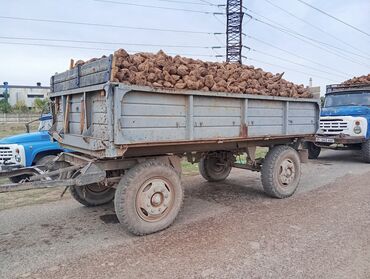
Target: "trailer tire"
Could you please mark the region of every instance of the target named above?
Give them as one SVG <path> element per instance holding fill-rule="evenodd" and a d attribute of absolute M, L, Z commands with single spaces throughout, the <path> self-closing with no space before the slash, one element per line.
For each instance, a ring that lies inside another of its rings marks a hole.
<path fill-rule="evenodd" d="M 217 156 L 211 156 L 207 155 L 206 157 L 200 159 L 200 161 L 198 165 L 199 171 L 203 178 L 210 182 L 216 182 L 225 180 L 229 175 L 231 171 L 232 167 L 231 164 L 226 163 L 225 161 L 223 165 L 216 165 L 220 162 Z"/>
<path fill-rule="evenodd" d="M 362 144 L 362 150 L 361 148 L 362 153 L 362 157 L 363 159 L 366 163 L 370 163 L 370 139 L 368 140 Z"/>
<path fill-rule="evenodd" d="M 159 160 L 150 160 L 139 164 L 130 169 L 122 178 L 117 187 L 114 201 L 116 214 L 120 222 L 132 233 L 136 235 L 144 235 L 154 233 L 162 230 L 170 226 L 176 218 L 181 208 L 184 195 L 179 175 L 174 168 Z"/>
<path fill-rule="evenodd" d="M 74 199 L 83 205 L 89 207 L 98 206 L 110 203 L 114 198 L 115 193 L 115 189 L 110 187 L 101 186 L 97 184 L 90 184 L 92 185 L 80 186 L 70 186 L 69 189 L 71 194 Z"/>
<path fill-rule="evenodd" d="M 298 187 L 301 175 L 300 157 L 296 150 L 291 147 L 283 145 L 272 147 L 267 154 L 262 165 L 261 174 L 262 183 L 264 190 L 269 196 L 280 199 L 289 197 L 294 194 L 294 193 Z"/>
<path fill-rule="evenodd" d="M 307 142 L 308 158 L 311 159 L 318 159 L 319 156 L 321 152 L 321 147 L 318 146 L 311 142 Z"/>

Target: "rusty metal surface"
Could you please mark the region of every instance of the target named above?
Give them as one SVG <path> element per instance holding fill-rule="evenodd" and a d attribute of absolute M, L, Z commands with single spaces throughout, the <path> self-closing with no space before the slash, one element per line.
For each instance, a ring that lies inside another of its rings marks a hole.
<path fill-rule="evenodd" d="M 34 167 L 28 167 L 16 169 L 0 171 L 0 177 L 10 177 L 24 175 L 31 175 L 38 174 L 42 173 L 42 171 L 36 167 L 32 166 Z"/>

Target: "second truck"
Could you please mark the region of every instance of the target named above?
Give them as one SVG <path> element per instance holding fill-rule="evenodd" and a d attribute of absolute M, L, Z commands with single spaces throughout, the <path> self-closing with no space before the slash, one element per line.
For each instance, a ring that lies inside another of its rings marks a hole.
<path fill-rule="evenodd" d="M 370 84 L 355 84 L 351 85 L 339 84 L 334 85 L 328 85 L 327 88 L 325 99 L 320 118 L 320 127 L 316 135 L 308 145 L 309 154 L 309 158 L 314 159 L 318 158 L 321 148 L 341 149 L 350 150 L 360 150 L 364 162 L 370 163 Z"/>

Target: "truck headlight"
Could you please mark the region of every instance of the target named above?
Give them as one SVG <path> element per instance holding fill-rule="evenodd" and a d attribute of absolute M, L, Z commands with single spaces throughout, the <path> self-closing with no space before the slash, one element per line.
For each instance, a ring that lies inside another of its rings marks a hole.
<path fill-rule="evenodd" d="M 355 134 L 360 134 L 362 131 L 361 127 L 357 125 L 356 125 L 353 130 Z"/>
<path fill-rule="evenodd" d="M 21 156 L 18 154 L 17 154 L 13 157 L 15 157 L 15 161 L 19 163 L 21 162 Z"/>

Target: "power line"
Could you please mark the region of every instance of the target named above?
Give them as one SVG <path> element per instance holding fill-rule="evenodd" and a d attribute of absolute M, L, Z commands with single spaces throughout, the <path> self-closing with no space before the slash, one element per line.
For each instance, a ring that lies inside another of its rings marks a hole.
<path fill-rule="evenodd" d="M 332 70 L 345 75 L 346 76 L 351 76 L 351 74 L 343 72 L 336 68 L 331 67 L 327 65 L 320 63 L 310 59 L 296 54 L 290 51 L 284 49 L 272 44 L 262 40 L 250 35 L 245 35 L 245 36 L 258 42 L 271 47 L 279 50 L 286 53 L 296 57 L 304 60 L 322 67 L 325 68 Z"/>
<path fill-rule="evenodd" d="M 157 6 L 140 4 L 124 2 L 111 0 L 94 0 L 92 1 L 98 2 L 114 4 L 117 4 L 131 6 L 149 8 L 166 10 L 170 10 L 186 12 L 194 13 L 209 14 L 222 14 L 224 15 L 225 13 L 216 12 L 204 11 L 195 10 L 179 8 L 166 7 L 162 6 Z"/>
<path fill-rule="evenodd" d="M 0 42 L 0 44 L 13 45 L 35 46 L 47 47 L 60 48 L 62 48 L 83 49 L 94 50 L 115 51 L 116 49 L 103 48 L 91 47 L 76 46 L 64 45 L 44 44 L 38 43 L 32 43 L 12 42 Z M 166 52 L 167 54 L 172 55 L 194 56 L 205 57 L 223 57 L 223 55 L 219 55 L 215 56 L 215 55 L 200 54 L 192 53 L 180 53 Z M 133 50 L 128 50 L 128 52 L 136 52 L 134 53 L 141 52 L 145 52 L 147 51 Z"/>
<path fill-rule="evenodd" d="M 195 2 L 186 1 L 172 0 L 154 0 L 157 1 L 161 2 L 176 3 L 187 4 L 191 5 L 195 5 L 212 6 L 218 6 L 215 4 L 213 4 L 209 2 L 205 1 L 200 1 L 203 3 Z"/>
<path fill-rule="evenodd" d="M 268 25 L 273 28 L 283 29 L 284 32 L 287 32 L 305 39 L 327 47 L 334 48 L 329 50 L 334 51 L 333 49 L 361 57 L 362 58 L 369 59 L 369 57 L 367 57 L 360 55 L 360 54 L 349 51 L 334 45 L 329 44 L 308 36 L 302 34 L 296 31 L 286 27 L 283 25 L 260 14 L 253 11 L 244 7 L 246 9 L 250 12 L 273 23 L 273 24 L 269 23 L 257 18 L 253 17 L 255 21 Z M 361 62 L 356 61 L 356 63 L 358 63 L 366 66 L 369 67 L 369 65 L 364 64 Z M 274 24 L 278 26 L 276 26 L 272 25 Z M 350 58 L 354 61 L 352 57 Z"/>
<path fill-rule="evenodd" d="M 303 4 L 325 15 L 347 26 L 369 37 L 370 37 L 370 33 L 368 33 L 351 24 L 348 23 L 330 14 L 312 5 L 302 0 L 296 0 Z"/>
<path fill-rule="evenodd" d="M 325 48 L 318 45 L 312 42 L 311 42 L 310 38 L 295 31 L 287 28 L 278 23 L 276 24 L 281 26 L 283 27 L 280 27 L 257 18 L 250 15 L 254 20 L 260 23 L 264 24 L 281 32 L 291 36 L 315 47 L 325 51 L 331 54 L 346 60 L 353 63 L 361 65 L 367 68 L 369 67 L 369 65 L 356 60 L 352 57 L 349 57 L 345 56 L 341 53 L 334 52 L 332 49 Z M 320 41 L 313 39 L 316 43 L 320 43 Z M 268 19 L 269 21 L 273 22 L 275 22 L 269 19 Z M 323 44 L 327 44 L 321 42 L 322 45 Z"/>
<path fill-rule="evenodd" d="M 100 27 L 125 29 L 138 30 L 154 31 L 163 32 L 181 33 L 198 34 L 204 34 L 208 35 L 219 34 L 225 34 L 218 32 L 218 33 L 203 31 L 180 30 L 172 29 L 153 28 L 145 27 L 138 27 L 122 25 L 101 24 L 97 23 L 85 22 L 73 21 L 59 20 L 49 19 L 31 18 L 21 17 L 5 16 L 1 16 L 0 14 L 0 18 L 5 19 L 15 20 L 22 21 L 43 22 L 51 23 L 66 24 L 76 25 L 91 26 Z"/>
<path fill-rule="evenodd" d="M 264 64 L 269 65 L 280 68 L 284 70 L 288 70 L 300 73 L 305 75 L 310 76 L 316 77 L 321 79 L 325 79 L 333 82 L 335 83 L 339 82 L 337 80 L 333 80 L 329 78 L 324 78 L 321 76 L 316 75 L 301 71 L 296 69 L 290 68 L 283 66 L 275 64 L 261 60 L 248 57 L 247 59 L 249 60 L 258 62 Z"/>
<path fill-rule="evenodd" d="M 212 3 L 208 1 L 204 0 L 198 0 L 198 1 L 214 6 L 218 6 L 218 7 L 223 5 L 221 4 L 222 5 L 218 4 Z"/>
<path fill-rule="evenodd" d="M 276 59 L 296 65 L 311 69 L 315 71 L 321 72 L 327 74 L 335 76 L 338 76 L 342 78 L 346 78 L 347 76 L 340 75 L 325 71 L 324 71 L 320 69 L 296 62 L 291 60 L 274 55 L 267 53 L 263 51 L 258 50 L 251 48 L 250 49 L 250 50 L 256 52 L 256 53 L 260 53 L 266 56 L 272 57 Z"/>
<path fill-rule="evenodd" d="M 114 42 L 94 41 L 80 40 L 60 39 L 40 38 L 20 37 L 0 36 L 0 39 L 15 40 L 37 41 L 58 42 L 82 43 L 91 44 L 97 44 L 118 45 L 143 46 L 156 47 L 182 48 L 191 48 L 206 49 L 221 48 L 225 48 L 222 46 L 211 46 L 189 45 L 177 45 L 155 44 L 136 43 L 118 42 Z"/>
<path fill-rule="evenodd" d="M 368 55 L 360 49 L 351 44 L 350 44 L 344 40 L 343 40 L 319 27 L 306 20 L 299 17 L 285 9 L 278 5 L 274 3 L 269 0 L 263 0 L 278 9 L 295 18 L 300 21 L 325 34 L 350 47 L 366 55 Z M 369 55 L 365 58 L 370 59 Z"/>

